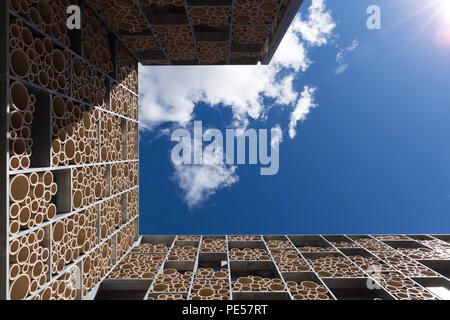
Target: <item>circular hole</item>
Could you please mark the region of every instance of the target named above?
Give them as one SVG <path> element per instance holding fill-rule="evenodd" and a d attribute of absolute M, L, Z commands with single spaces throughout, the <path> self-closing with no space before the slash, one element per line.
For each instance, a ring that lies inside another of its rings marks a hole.
<path fill-rule="evenodd" d="M 28 73 L 30 65 L 29 62 L 28 58 L 24 51 L 19 49 L 14 49 L 11 54 L 11 59 L 10 63 L 11 67 L 12 70 L 15 75 L 21 78 L 25 77 Z"/>

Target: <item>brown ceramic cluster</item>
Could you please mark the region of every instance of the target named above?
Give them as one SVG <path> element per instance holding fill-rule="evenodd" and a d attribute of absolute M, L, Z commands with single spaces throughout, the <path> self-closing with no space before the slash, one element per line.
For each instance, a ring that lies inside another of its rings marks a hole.
<path fill-rule="evenodd" d="M 233 40 L 237 42 L 243 43 L 254 42 L 259 43 L 263 43 L 268 35 L 269 27 L 265 25 L 258 26 L 254 26 L 234 25 L 233 28 Z"/>
<path fill-rule="evenodd" d="M 10 0 L 10 8 L 14 11 L 34 24 L 34 25 L 50 35 L 61 43 L 69 47 L 71 43 L 69 36 L 67 34 L 67 27 L 65 23 L 67 17 L 66 10 L 71 4 L 69 0 Z"/>
<path fill-rule="evenodd" d="M 203 64 L 213 64 L 227 61 L 229 48 L 227 42 L 198 42 L 197 45 L 199 53 L 200 61 Z"/>
<path fill-rule="evenodd" d="M 212 268 L 198 268 L 196 273 L 195 274 L 195 278 L 200 279 L 219 279 L 228 278 L 228 269 L 224 268 L 218 271 L 216 271 Z"/>
<path fill-rule="evenodd" d="M 100 158 L 102 162 L 120 161 L 124 159 L 123 142 L 125 137 L 123 136 L 121 128 L 122 118 L 110 113 L 101 110 L 100 115 Z"/>
<path fill-rule="evenodd" d="M 156 244 L 142 243 L 138 245 L 134 247 L 133 246 L 132 252 L 135 253 L 166 253 L 169 251 L 169 247 L 164 244 Z"/>
<path fill-rule="evenodd" d="M 229 282 L 225 280 L 194 280 L 191 291 L 191 295 L 190 300 L 229 300 L 230 298 Z"/>
<path fill-rule="evenodd" d="M 156 298 L 151 296 L 146 299 L 149 300 L 185 300 L 182 294 L 160 294 L 156 296 Z"/>
<path fill-rule="evenodd" d="M 435 277 L 439 275 L 432 270 L 400 253 L 377 252 L 376 255 L 381 259 L 382 259 L 391 265 L 396 269 L 401 272 L 411 277 Z"/>
<path fill-rule="evenodd" d="M 77 283 L 79 280 L 80 275 L 76 267 L 72 267 L 61 276 L 61 277 L 54 281 L 37 295 L 32 300 L 74 300 L 78 297 L 77 287 Z"/>
<path fill-rule="evenodd" d="M 138 184 L 138 166 L 139 166 L 138 162 L 128 162 L 126 163 L 117 163 L 111 165 L 111 190 L 113 194 L 125 191 L 129 189 Z"/>
<path fill-rule="evenodd" d="M 344 241 L 337 242 L 335 241 L 330 241 L 330 242 L 334 247 L 339 248 L 358 248 L 360 247 L 357 243 Z"/>
<path fill-rule="evenodd" d="M 265 250 L 256 248 L 257 249 L 246 248 L 242 249 L 234 248 L 229 251 L 229 254 L 230 260 L 236 261 L 237 260 L 245 260 L 249 261 L 264 260 L 271 260 L 269 253 Z"/>
<path fill-rule="evenodd" d="M 269 249 L 294 249 L 294 248 L 291 243 L 287 240 L 267 240 L 266 243 Z"/>
<path fill-rule="evenodd" d="M 383 287 L 396 297 L 397 299 L 404 300 L 434 300 L 437 298 L 435 296 L 424 289 L 413 281 L 401 274 L 396 272 L 391 272 L 387 273 L 382 273 L 380 281 Z"/>
<path fill-rule="evenodd" d="M 57 185 L 54 181 L 54 177 L 52 171 L 38 172 L 34 172 L 29 174 L 18 174 L 10 178 L 9 189 L 10 192 L 9 201 L 10 210 L 9 215 L 9 235 L 16 235 L 20 230 L 25 230 L 30 229 L 41 224 L 45 221 L 49 221 L 55 218 L 56 214 L 56 207 L 51 198 L 57 193 Z"/>
<path fill-rule="evenodd" d="M 79 256 L 86 253 L 98 244 L 97 228 L 98 222 L 98 207 L 91 207 L 74 215 L 55 222 L 52 227 L 52 273 L 57 274 L 63 271 L 64 267 L 68 264 L 78 259 Z"/>
<path fill-rule="evenodd" d="M 9 295 L 12 300 L 21 300 L 36 292 L 46 284 L 48 277 L 48 270 L 49 250 L 46 246 L 46 235 L 44 229 L 37 230 L 12 241 L 9 246 Z"/>
<path fill-rule="evenodd" d="M 79 104 L 75 103 L 71 100 L 58 96 L 54 96 L 52 103 L 52 165 L 55 166 L 79 165 L 80 164 L 95 163 L 99 161 L 99 132 L 98 128 L 99 114 L 98 109 L 86 107 L 84 104 Z"/>
<path fill-rule="evenodd" d="M 10 99 L 9 132 L 10 148 L 9 146 L 10 155 L 9 166 L 11 170 L 28 169 L 30 166 L 30 158 L 32 154 L 33 148 L 32 130 L 33 116 L 35 109 L 36 97 L 28 92 L 27 87 L 20 82 L 12 82 L 10 88 Z"/>
<path fill-rule="evenodd" d="M 100 15 L 102 19 L 108 22 L 112 29 L 117 32 L 121 30 L 136 33 L 146 30 L 149 26 L 134 3 L 134 1 L 126 1 L 104 0 L 99 1 L 97 0 L 88 0 L 88 1 Z"/>
<path fill-rule="evenodd" d="M 138 92 L 138 66 L 137 62 L 131 53 L 119 42 L 117 50 L 117 81 L 132 91 L 137 94 Z"/>
<path fill-rule="evenodd" d="M 12 74 L 19 78 L 27 80 L 54 91 L 66 94 L 70 94 L 70 54 L 68 51 L 55 48 L 53 42 L 48 38 L 43 38 L 33 34 L 32 31 L 19 20 L 17 20 L 10 25 L 10 70 Z"/>
<path fill-rule="evenodd" d="M 134 243 L 137 237 L 138 231 L 137 220 L 134 220 L 133 222 L 127 225 L 123 228 L 117 233 L 117 240 L 116 249 L 117 255 L 118 257 L 122 257 L 126 252 Z"/>
<path fill-rule="evenodd" d="M 328 256 L 315 259 L 307 259 L 308 261 L 319 276 L 324 277 L 364 277 L 364 273 L 360 271 L 357 266 L 353 265 L 351 261 L 343 257 Z"/>
<path fill-rule="evenodd" d="M 203 252 L 227 252 L 227 247 L 226 240 L 224 239 L 203 239 L 201 244 L 200 247 L 200 251 Z"/>
<path fill-rule="evenodd" d="M 137 96 L 130 91 L 130 90 L 123 86 L 117 84 L 117 85 L 113 86 L 111 93 L 111 111 L 116 113 L 136 120 L 138 116 L 138 100 Z"/>
<path fill-rule="evenodd" d="M 260 241 L 262 240 L 261 236 L 251 235 L 230 235 L 232 236 L 228 236 L 228 240 L 231 241 Z"/>
<path fill-rule="evenodd" d="M 105 242 L 94 250 L 94 251 L 84 258 L 83 263 L 83 297 L 86 296 L 87 292 L 96 286 L 99 281 L 109 272 L 112 267 L 113 238 Z"/>
<path fill-rule="evenodd" d="M 294 299 L 295 300 L 330 300 L 327 289 L 322 285 L 312 281 L 303 281 L 299 283 L 292 281 L 288 281 L 286 284 Z"/>
<path fill-rule="evenodd" d="M 110 273 L 109 278 L 118 279 L 150 279 L 154 278 L 160 267 L 164 259 L 164 255 L 158 254 L 129 254 L 120 262 L 114 270 Z"/>
<path fill-rule="evenodd" d="M 300 252 L 332 252 L 336 251 L 333 247 L 329 247 L 311 246 L 301 246 L 297 248 Z"/>
<path fill-rule="evenodd" d="M 388 271 L 392 270 L 392 269 L 389 265 L 384 263 L 380 260 L 374 257 L 366 258 L 362 256 L 358 255 L 353 255 L 355 256 L 349 256 L 347 257 L 351 260 L 362 269 L 362 270 L 371 272 Z"/>
<path fill-rule="evenodd" d="M 168 256 L 168 260 L 173 261 L 194 261 L 196 258 L 197 252 L 197 248 L 192 246 L 174 246 L 171 250 Z"/>
<path fill-rule="evenodd" d="M 261 0 L 236 0 L 235 4 L 235 8 L 234 23 L 240 25 L 245 25 L 249 24 L 256 25 L 268 24 L 272 22 L 276 13 L 278 6 L 279 1 L 275 0 L 266 0 L 261 3 Z"/>
<path fill-rule="evenodd" d="M 250 276 L 242 277 L 238 278 L 236 281 L 232 281 L 232 288 L 233 292 L 246 291 L 286 291 L 286 288 L 281 279 L 277 278 L 272 279 L 270 278 L 261 278 L 263 277 L 248 275 Z"/>
<path fill-rule="evenodd" d="M 105 76 L 97 71 L 90 65 L 86 63 L 77 57 L 72 58 L 72 94 L 74 98 L 106 109 L 106 105 L 105 98 L 107 93 L 106 91 Z"/>
<path fill-rule="evenodd" d="M 296 250 L 291 250 L 271 249 L 271 253 L 278 267 L 281 272 L 309 271 L 310 269 L 305 260 L 299 256 Z"/>
<path fill-rule="evenodd" d="M 211 27 L 226 26 L 230 25 L 231 12 L 231 8 L 227 7 L 194 7 L 189 10 L 190 14 L 191 21 L 193 25 L 206 25 Z"/>
<path fill-rule="evenodd" d="M 95 65 L 104 72 L 109 74 L 113 72 L 113 66 L 111 52 L 108 37 L 108 30 L 104 27 L 102 23 L 90 9 L 86 8 L 82 11 L 83 19 L 83 35 L 82 39 L 83 53 L 84 58 Z"/>
<path fill-rule="evenodd" d="M 192 276 L 192 271 L 180 272 L 175 269 L 165 269 L 155 280 L 152 288 L 152 292 L 188 292 L 190 283 Z"/>
<path fill-rule="evenodd" d="M 72 169 L 72 205 L 74 210 L 84 207 L 104 198 L 108 195 L 108 185 L 106 177 L 106 166 L 102 165 L 98 165 L 96 166 L 91 166 L 76 168 Z"/>

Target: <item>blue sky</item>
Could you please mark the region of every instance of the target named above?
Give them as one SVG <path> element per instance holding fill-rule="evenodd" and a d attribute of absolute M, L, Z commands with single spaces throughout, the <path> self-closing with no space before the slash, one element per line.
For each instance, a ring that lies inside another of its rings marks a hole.
<path fill-rule="evenodd" d="M 140 145 L 140 234 L 289 234 L 338 233 L 450 233 L 450 12 L 446 19 L 438 4 L 424 10 L 423 1 L 409 0 L 312 0 L 305 0 L 296 24 L 284 40 L 271 67 L 141 67 L 140 79 L 141 95 L 140 114 L 141 122 Z M 178 127 L 191 128 L 193 120 L 202 120 L 204 126 L 224 130 L 228 128 L 281 128 L 283 136 L 280 146 L 280 170 L 276 176 L 260 176 L 260 166 L 247 165 L 204 168 L 177 166 L 172 163 L 170 153 L 176 143 L 169 140 L 171 132 Z M 382 30 L 369 30 L 366 26 L 368 5 L 380 5 Z M 316 90 L 305 100 L 305 86 Z M 296 110 L 302 117 L 293 118 Z M 338 67 L 345 72 L 335 74 Z M 343 53 L 341 60 L 337 58 L 339 52 Z"/>

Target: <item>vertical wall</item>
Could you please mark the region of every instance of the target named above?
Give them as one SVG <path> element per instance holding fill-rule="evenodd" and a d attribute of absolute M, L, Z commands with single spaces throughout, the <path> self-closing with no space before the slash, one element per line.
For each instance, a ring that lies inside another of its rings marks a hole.
<path fill-rule="evenodd" d="M 123 257 L 137 238 L 138 226 L 138 96 L 137 61 L 88 6 L 83 1 L 55 0 L 12 0 L 2 2 L 0 47 L 2 59 L 0 63 L 1 133 L 1 166 L 0 179 L 7 182 L 2 185 L 0 233 L 1 239 L 1 298 L 18 299 L 87 299 L 94 293 L 99 283 Z M 78 4 L 82 10 L 82 29 L 69 31 L 66 26 L 66 8 L 72 4 Z"/>

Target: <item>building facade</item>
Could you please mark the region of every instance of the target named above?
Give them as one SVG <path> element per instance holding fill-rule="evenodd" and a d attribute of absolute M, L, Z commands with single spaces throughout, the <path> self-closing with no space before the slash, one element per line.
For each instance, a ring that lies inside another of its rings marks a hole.
<path fill-rule="evenodd" d="M 169 65 L 268 64 L 302 2 L 298 0 L 7 0 L 0 3 L 0 135 L 0 187 L 0 299 L 100 299 L 104 298 L 171 299 L 267 299 L 414 298 L 443 298 L 430 287 L 448 287 L 449 257 L 448 236 L 404 236 L 400 239 L 359 236 L 264 236 L 139 236 L 138 62 L 147 65 Z M 364 286 L 369 278 L 376 291 L 367 291 Z"/>

